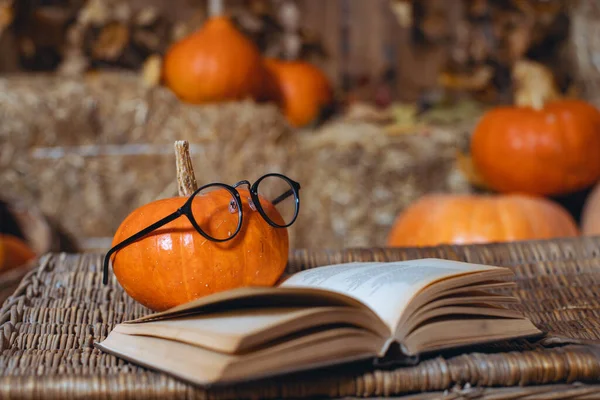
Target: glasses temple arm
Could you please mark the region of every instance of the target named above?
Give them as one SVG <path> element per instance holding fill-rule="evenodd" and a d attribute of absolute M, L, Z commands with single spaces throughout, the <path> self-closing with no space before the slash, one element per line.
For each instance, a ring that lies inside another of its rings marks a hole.
<path fill-rule="evenodd" d="M 175 212 L 169 215 L 147 227 L 133 235 L 122 241 L 110 249 L 105 256 L 104 260 L 103 269 L 103 283 L 105 286 L 108 282 L 108 272 L 110 260 L 111 256 L 117 251 L 126 246 L 135 242 L 151 232 L 176 219 L 183 214 L 180 209 Z"/>
<path fill-rule="evenodd" d="M 290 196 L 294 194 L 294 190 L 290 189 L 288 190 L 276 198 L 272 201 L 271 202 L 272 205 L 276 205 Z"/>

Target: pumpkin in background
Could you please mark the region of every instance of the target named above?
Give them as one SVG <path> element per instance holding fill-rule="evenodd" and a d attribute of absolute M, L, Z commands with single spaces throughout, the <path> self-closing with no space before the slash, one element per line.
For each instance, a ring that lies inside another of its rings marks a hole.
<path fill-rule="evenodd" d="M 333 102 L 333 89 L 328 79 L 320 69 L 310 63 L 302 61 L 287 61 L 272 59 L 264 59 L 267 76 L 264 81 L 264 88 L 267 92 L 266 97 L 278 103 L 281 107 L 288 121 L 294 126 L 298 127 L 306 125 L 315 120 L 319 115 L 324 107 Z"/>
<path fill-rule="evenodd" d="M 600 184 L 597 184 L 587 198 L 581 215 L 582 233 L 585 235 L 600 235 Z"/>
<path fill-rule="evenodd" d="M 112 257 L 114 274 L 121 285 L 130 296 L 143 305 L 156 311 L 164 310 L 209 294 L 245 286 L 273 286 L 283 274 L 288 260 L 289 240 L 287 229 L 271 227 L 258 212 L 251 209 L 247 199 L 251 196 L 246 189 L 238 189 L 242 199 L 243 221 L 241 229 L 233 239 L 223 242 L 209 241 L 196 231 L 184 215 L 137 241 L 117 251 Z M 183 205 L 196 187 L 187 142 L 177 142 L 176 146 L 180 197 L 158 200 L 140 207 L 127 216 L 116 231 L 113 240 L 114 245 L 173 212 Z M 232 195 L 223 189 L 195 196 L 192 207 L 196 222 L 214 237 L 225 237 L 236 229 L 238 223 L 237 214 L 233 214 L 228 210 Z M 272 220 L 284 225 L 283 217 L 268 201 L 261 201 L 262 208 Z"/>
<path fill-rule="evenodd" d="M 553 79 L 552 72 L 545 66 L 535 62 L 523 60 L 514 64 L 513 77 L 516 86 L 514 106 L 495 107 L 484 114 L 474 130 L 471 142 L 471 156 L 478 173 L 489 187 L 500 192 L 518 192 L 544 196 L 568 194 L 589 187 L 600 179 L 600 110 L 582 100 L 562 98 Z"/>
<path fill-rule="evenodd" d="M 432 194 L 424 196 L 409 206 L 398 216 L 388 236 L 388 246 L 402 247 L 433 246 L 441 244 L 465 244 L 499 242 L 578 236 L 579 232 L 575 222 L 565 209 L 551 200 L 524 195 L 468 195 Z"/>
<path fill-rule="evenodd" d="M 21 239 L 9 234 L 0 234 L 0 273 L 19 267 L 34 259 L 36 255 L 30 247 Z"/>
<path fill-rule="evenodd" d="M 202 28 L 177 42 L 168 50 L 165 56 L 163 68 L 163 77 L 166 85 L 183 101 L 191 103 L 203 103 L 238 100 L 259 95 L 262 87 L 263 66 L 260 53 L 256 45 L 235 27 L 229 18 L 222 16 L 213 16 L 206 21 Z"/>
<path fill-rule="evenodd" d="M 471 154 L 477 170 L 490 187 L 501 192 L 518 192 L 542 195 L 554 195 L 567 194 L 590 186 L 600 179 L 600 112 L 591 105 L 579 100 L 559 100 L 547 104 L 540 110 L 522 107 L 498 107 L 486 113 L 476 127 L 471 140 Z"/>

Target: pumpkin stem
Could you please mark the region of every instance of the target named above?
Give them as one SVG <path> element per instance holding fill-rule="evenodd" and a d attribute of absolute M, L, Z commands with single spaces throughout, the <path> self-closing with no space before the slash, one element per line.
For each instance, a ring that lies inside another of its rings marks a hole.
<path fill-rule="evenodd" d="M 527 60 L 521 60 L 516 62 L 512 70 L 512 73 L 515 85 L 514 100 L 515 105 L 523 107 L 531 107 L 537 110 L 542 109 L 547 102 L 561 98 L 560 93 L 556 85 L 553 74 L 550 69 L 541 64 Z"/>
<path fill-rule="evenodd" d="M 208 8 L 209 16 L 214 17 L 223 15 L 223 8 L 224 10 L 223 0 L 209 0 Z"/>
<path fill-rule="evenodd" d="M 198 187 L 195 176 L 189 150 L 189 141 L 180 140 L 175 142 L 174 147 L 175 147 L 176 163 L 177 176 L 179 196 L 186 197 L 194 193 Z"/>

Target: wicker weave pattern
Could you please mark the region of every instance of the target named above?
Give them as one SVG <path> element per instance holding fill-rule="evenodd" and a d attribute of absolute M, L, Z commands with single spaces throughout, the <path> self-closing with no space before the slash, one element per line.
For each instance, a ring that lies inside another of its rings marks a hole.
<path fill-rule="evenodd" d="M 359 260 L 398 260 L 428 257 L 435 257 L 510 266 L 515 268 L 518 286 L 515 292 L 522 300 L 522 308 L 538 326 L 556 336 L 540 343 L 519 342 L 503 343 L 462 354 L 449 354 L 422 361 L 418 366 L 375 371 L 356 366 L 307 373 L 270 380 L 208 390 L 196 388 L 161 374 L 145 370 L 93 349 L 93 341 L 103 339 L 116 323 L 147 314 L 148 310 L 132 301 L 113 280 L 107 288 L 100 284 L 101 254 L 49 255 L 42 258 L 39 268 L 29 273 L 0 310 L 0 398 L 88 398 L 262 398 L 296 398 L 312 396 L 387 396 L 425 391 L 431 393 L 414 397 L 421 399 L 437 398 L 434 392 L 450 390 L 449 398 L 508 398 L 548 398 L 548 393 L 563 395 L 555 398 L 596 398 L 600 392 L 597 386 L 571 385 L 530 386 L 500 389 L 489 387 L 594 382 L 600 377 L 600 349 L 594 344 L 600 342 L 600 331 L 598 315 L 600 285 L 600 237 L 584 239 L 457 247 L 453 246 L 419 249 L 362 249 L 339 251 L 295 251 L 290 258 L 289 272 L 326 264 Z M 465 384 L 470 387 L 454 389 Z"/>

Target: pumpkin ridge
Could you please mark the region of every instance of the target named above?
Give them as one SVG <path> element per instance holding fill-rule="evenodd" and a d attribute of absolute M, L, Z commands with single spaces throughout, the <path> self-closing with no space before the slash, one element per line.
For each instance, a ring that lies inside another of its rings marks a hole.
<path fill-rule="evenodd" d="M 502 230 L 500 237 L 508 237 L 513 232 L 511 220 L 509 212 L 508 207 L 504 206 L 498 201 L 494 201 L 496 210 L 498 214 L 498 218 L 500 222 L 500 227 Z M 507 202 L 507 206 L 508 204 L 513 205 Z"/>
<path fill-rule="evenodd" d="M 541 221 L 545 223 L 545 218 L 541 219 L 535 219 L 531 217 L 539 212 L 534 207 L 535 205 L 528 196 L 520 196 L 517 198 L 514 194 L 511 201 L 516 201 L 518 198 L 522 203 L 522 207 L 519 208 L 519 213 L 521 214 L 523 222 L 526 224 L 527 230 L 523 236 L 533 236 L 532 239 L 541 239 L 547 235 L 547 227 L 541 225 Z M 541 203 L 540 208 L 542 212 L 542 216 L 546 218 L 545 203 Z M 535 237 L 537 232 L 543 232 L 536 235 L 541 237 Z"/>
<path fill-rule="evenodd" d="M 189 265 L 182 267 L 181 270 L 181 277 L 185 290 L 187 299 L 191 300 L 193 297 L 190 290 L 188 271 Z M 179 257 L 181 259 L 187 259 L 187 254 L 184 250 L 184 244 L 185 232 L 181 235 L 177 236 L 178 247 Z"/>

